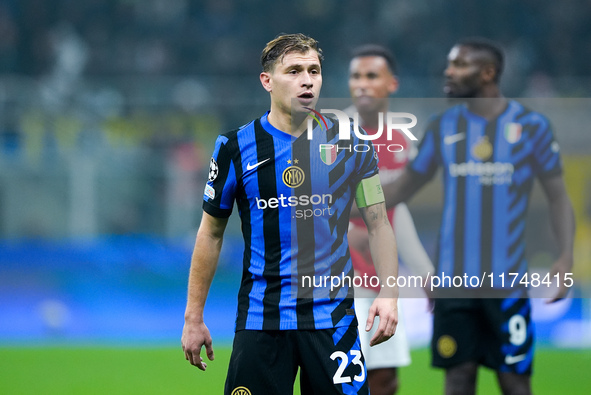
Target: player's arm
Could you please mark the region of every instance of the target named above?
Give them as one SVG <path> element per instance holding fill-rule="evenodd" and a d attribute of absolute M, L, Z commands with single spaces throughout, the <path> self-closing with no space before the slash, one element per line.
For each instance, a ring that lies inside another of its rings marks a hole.
<path fill-rule="evenodd" d="M 558 175 L 541 179 L 541 184 L 549 203 L 550 216 L 552 229 L 558 243 L 560 254 L 551 269 L 551 277 L 558 273 L 560 281 L 560 287 L 558 293 L 548 302 L 551 303 L 557 301 L 565 297 L 570 288 L 565 286 L 565 273 L 572 273 L 575 224 L 575 220 L 572 205 L 566 191 L 562 175 Z"/>
<path fill-rule="evenodd" d="M 384 194 L 387 208 L 389 209 L 409 199 L 434 176 L 438 167 L 441 163 L 440 146 L 438 142 L 440 139 L 438 132 L 436 133 L 438 121 L 435 120 L 430 123 L 420 144 L 416 156 L 412 160 L 405 168 L 399 177 L 383 185 Z"/>
<path fill-rule="evenodd" d="M 418 174 L 406 167 L 398 178 L 392 181 L 384 184 L 383 187 L 386 205 L 388 209 L 408 200 L 429 181 L 430 177 L 425 177 Z"/>
<path fill-rule="evenodd" d="M 382 185 L 383 192 L 385 197 L 385 201 L 387 209 L 390 209 L 398 204 L 407 200 L 411 197 L 424 185 L 429 181 L 429 177 L 423 177 L 416 174 L 407 167 L 403 171 L 400 176 L 393 180 Z M 353 205 L 351 212 L 351 217 L 359 217 L 361 214 L 357 205 Z"/>
<path fill-rule="evenodd" d="M 434 274 L 434 267 L 419 237 L 410 212 L 405 203 L 399 203 L 396 207 L 394 218 L 394 227 L 395 237 L 397 241 L 399 255 L 406 266 L 412 270 L 413 274 L 420 276 L 424 279 L 429 277 Z M 432 294 L 430 286 L 424 287 L 425 292 L 431 301 Z"/>
<path fill-rule="evenodd" d="M 182 335 L 182 346 L 187 360 L 202 371 L 207 367 L 200 355 L 202 346 L 204 346 L 209 360 L 214 360 L 211 335 L 203 320 L 203 312 L 206 299 L 216 270 L 221 249 L 224 232 L 228 219 L 215 217 L 204 212 L 197 235 L 191 262 L 188 285 L 188 295 L 185 313 L 185 323 Z"/>
<path fill-rule="evenodd" d="M 394 335 L 398 321 L 397 301 L 398 297 L 398 287 L 387 287 L 387 277 L 395 278 L 398 273 L 398 265 L 395 236 L 388 218 L 378 174 L 361 181 L 357 187 L 356 199 L 357 205 L 368 229 L 370 251 L 380 282 L 383 286 L 371 307 L 366 325 L 366 332 L 372 328 L 375 317 L 379 315 L 379 327 L 370 341 L 371 346 L 384 342 Z"/>

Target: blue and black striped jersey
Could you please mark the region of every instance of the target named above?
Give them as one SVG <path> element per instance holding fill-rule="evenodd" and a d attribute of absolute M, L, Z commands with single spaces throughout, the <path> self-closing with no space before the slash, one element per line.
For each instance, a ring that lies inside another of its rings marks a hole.
<path fill-rule="evenodd" d="M 352 276 L 353 272 L 347 241 L 348 223 L 356 186 L 361 180 L 377 173 L 377 156 L 370 142 L 360 141 L 353 133 L 350 141 L 339 140 L 338 125 L 326 118 L 327 124 L 316 125 L 309 140 L 306 132 L 296 139 L 269 124 L 266 114 L 237 130 L 218 136 L 210 166 L 209 179 L 205 188 L 203 208 L 205 212 L 217 217 L 230 216 L 235 201 L 240 215 L 245 246 L 243 261 L 243 275 L 239 291 L 236 330 L 246 329 L 257 330 L 320 329 L 347 326 L 354 320 L 352 289 L 344 287 L 329 291 L 324 287 L 314 287 L 302 280 L 306 275 L 320 279 L 330 276 Z"/>
<path fill-rule="evenodd" d="M 443 166 L 444 196 L 444 206 L 437 253 L 438 275 L 473 276 L 494 275 L 497 288 L 500 273 L 517 273 L 524 274 L 527 270 L 524 235 L 526 214 L 530 194 L 535 177 L 550 177 L 562 173 L 558 146 L 548 120 L 541 114 L 528 109 L 516 101 L 509 101 L 504 112 L 494 119 L 488 120 L 469 111 L 465 105 L 454 106 L 437 117 L 431 122 L 421 142 L 418 154 L 409 166 L 410 170 L 423 177 L 432 177 L 439 166 Z"/>

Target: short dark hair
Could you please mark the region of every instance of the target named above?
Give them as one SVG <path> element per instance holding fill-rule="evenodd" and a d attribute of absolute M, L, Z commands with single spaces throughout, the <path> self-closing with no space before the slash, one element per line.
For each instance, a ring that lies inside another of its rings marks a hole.
<path fill-rule="evenodd" d="M 502 73 L 504 69 L 504 52 L 501 46 L 496 42 L 486 38 L 480 37 L 468 37 L 460 40 L 454 45 L 468 47 L 474 50 L 487 52 L 490 57 L 495 68 L 495 82 L 499 82 Z"/>
<path fill-rule="evenodd" d="M 385 47 L 381 45 L 375 44 L 366 44 L 355 48 L 351 53 L 351 59 L 360 57 L 377 56 L 384 58 L 386 61 L 389 69 L 391 73 L 395 75 L 397 71 L 397 66 L 396 62 L 395 57 L 392 51 Z"/>
<path fill-rule="evenodd" d="M 311 50 L 315 50 L 318 54 L 319 59 L 322 64 L 323 59 L 322 50 L 318 47 L 318 42 L 314 39 L 301 33 L 297 33 L 295 34 L 281 34 L 267 44 L 261 54 L 261 63 L 263 71 L 266 72 L 272 70 L 278 60 L 281 61 L 285 55 L 291 52 L 296 52 L 305 53 Z"/>

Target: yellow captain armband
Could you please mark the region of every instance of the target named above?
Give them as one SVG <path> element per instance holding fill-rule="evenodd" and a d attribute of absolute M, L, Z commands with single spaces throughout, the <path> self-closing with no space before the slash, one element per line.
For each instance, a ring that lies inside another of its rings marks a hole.
<path fill-rule="evenodd" d="M 384 202 L 385 198 L 378 174 L 360 181 L 356 188 L 356 192 L 355 197 L 356 203 L 359 208 L 367 207 L 379 203 Z"/>

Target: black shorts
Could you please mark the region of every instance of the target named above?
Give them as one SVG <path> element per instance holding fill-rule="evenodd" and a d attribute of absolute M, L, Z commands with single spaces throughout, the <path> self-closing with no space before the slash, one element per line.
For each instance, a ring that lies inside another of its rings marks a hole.
<path fill-rule="evenodd" d="M 369 394 L 365 362 L 362 354 L 356 324 L 348 327 L 320 330 L 289 330 L 267 331 L 243 330 L 236 332 L 225 387 L 225 395 L 281 395 L 292 394 L 297 371 L 300 366 L 300 380 L 301 394 Z"/>
<path fill-rule="evenodd" d="M 531 306 L 528 298 L 507 298 L 505 299 L 439 299 L 435 300 L 432 345 L 432 365 L 436 367 L 449 368 L 464 362 L 473 361 L 500 372 L 508 372 L 531 375 L 534 347 L 534 329 L 531 320 Z"/>

